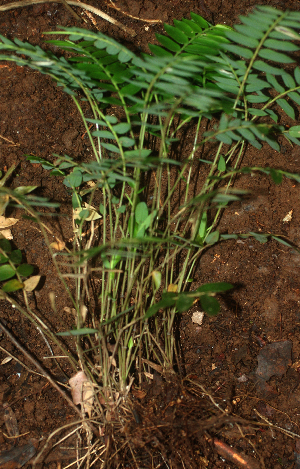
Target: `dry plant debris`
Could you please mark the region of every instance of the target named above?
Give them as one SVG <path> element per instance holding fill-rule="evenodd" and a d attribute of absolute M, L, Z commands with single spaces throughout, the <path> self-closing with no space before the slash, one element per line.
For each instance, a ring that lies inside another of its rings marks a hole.
<path fill-rule="evenodd" d="M 127 27 L 121 23 L 100 10 L 90 5 L 74 0 L 64 0 L 60 3 L 64 4 L 76 6 L 95 14 L 105 20 L 113 24 L 132 36 L 136 36 L 136 32 L 131 28 Z M 58 3 L 58 0 L 23 0 L 21 1 L 15 2 L 8 4 L 0 6 L 0 12 L 22 7 L 30 6 L 34 4 L 47 3 Z"/>
<path fill-rule="evenodd" d="M 1 215 L 0 218 L 0 238 L 4 238 L 12 241 L 13 237 L 10 227 L 16 224 L 19 220 L 14 218 L 6 218 L 5 216 Z"/>
<path fill-rule="evenodd" d="M 94 393 L 93 386 L 91 382 L 87 377 L 84 371 L 80 371 L 70 378 L 69 382 L 71 389 L 71 393 L 73 401 L 75 405 L 81 405 L 82 411 L 86 413 L 91 417 L 93 407 L 94 399 Z"/>

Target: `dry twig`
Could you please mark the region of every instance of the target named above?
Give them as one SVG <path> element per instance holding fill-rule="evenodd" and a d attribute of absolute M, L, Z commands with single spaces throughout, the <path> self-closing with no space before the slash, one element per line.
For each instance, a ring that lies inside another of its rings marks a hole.
<path fill-rule="evenodd" d="M 60 387 L 47 371 L 40 364 L 19 342 L 12 334 L 0 319 L 0 327 L 6 334 L 11 341 L 26 357 L 38 370 L 50 383 L 62 396 L 68 403 L 75 412 L 81 417 L 83 417 L 79 409 L 75 405 L 64 389 Z M 97 430 L 93 425 L 88 422 L 88 425 L 97 438 L 99 434 Z"/>
<path fill-rule="evenodd" d="M 128 13 L 123 11 L 123 10 L 116 6 L 114 2 L 111 0 L 109 0 L 112 7 L 123 14 L 124 15 L 136 20 L 144 22 L 153 23 L 151 24 L 158 23 L 162 23 L 162 20 L 158 19 L 146 19 L 137 17 L 132 15 Z M 110 6 L 109 4 L 108 6 Z"/>
<path fill-rule="evenodd" d="M 136 36 L 136 32 L 131 28 L 129 28 L 100 10 L 90 5 L 74 0 L 64 0 L 64 3 L 70 5 L 77 6 L 83 9 L 93 13 L 105 20 L 117 26 L 128 34 L 132 36 Z M 36 4 L 45 3 L 57 3 L 59 0 L 20 0 L 22 1 L 15 2 L 0 6 L 0 11 L 6 11 L 11 9 L 29 6 Z"/>

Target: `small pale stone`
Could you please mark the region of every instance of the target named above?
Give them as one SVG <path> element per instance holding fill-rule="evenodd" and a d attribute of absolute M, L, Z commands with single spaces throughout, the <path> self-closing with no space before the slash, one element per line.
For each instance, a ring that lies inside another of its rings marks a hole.
<path fill-rule="evenodd" d="M 193 323 L 195 323 L 199 325 L 202 325 L 203 320 L 204 316 L 204 312 L 200 311 L 197 311 L 193 313 L 192 318 Z"/>

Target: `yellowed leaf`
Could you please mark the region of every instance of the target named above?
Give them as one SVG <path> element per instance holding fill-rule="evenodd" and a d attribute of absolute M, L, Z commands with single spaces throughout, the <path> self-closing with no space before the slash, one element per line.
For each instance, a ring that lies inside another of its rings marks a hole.
<path fill-rule="evenodd" d="M 57 241 L 52 242 L 50 245 L 50 247 L 58 251 L 62 251 L 65 247 L 65 242 L 62 241 L 57 239 Z"/>
<path fill-rule="evenodd" d="M 33 276 L 27 279 L 23 282 L 24 286 L 24 290 L 27 292 L 30 292 L 34 290 L 37 286 L 39 282 L 41 277 L 40 275 L 35 275 L 37 276 Z"/>
<path fill-rule="evenodd" d="M 20 220 L 13 218 L 7 218 L 4 216 L 0 216 L 0 229 L 4 229 L 14 225 L 15 224 Z"/>
<path fill-rule="evenodd" d="M 169 292 L 173 292 L 176 293 L 178 289 L 178 285 L 173 284 L 169 284 L 168 287 L 167 291 Z"/>

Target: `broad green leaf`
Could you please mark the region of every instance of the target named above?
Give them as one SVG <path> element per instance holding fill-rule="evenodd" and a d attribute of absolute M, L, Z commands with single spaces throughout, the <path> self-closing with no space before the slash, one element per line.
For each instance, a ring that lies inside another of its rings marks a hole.
<path fill-rule="evenodd" d="M 147 311 L 144 317 L 144 319 L 148 319 L 149 318 L 156 314 L 160 309 L 165 309 L 171 307 L 175 305 L 176 293 L 165 293 L 162 298 L 162 300 L 155 304 L 150 307 Z"/>
<path fill-rule="evenodd" d="M 120 62 L 125 63 L 132 59 L 133 55 L 134 57 L 133 53 L 127 50 L 121 50 L 118 55 L 118 58 Z"/>
<path fill-rule="evenodd" d="M 184 18 L 183 17 L 182 21 L 190 26 L 193 31 L 197 33 L 201 33 L 202 31 L 202 27 L 195 22 L 191 20 Z"/>
<path fill-rule="evenodd" d="M 6 253 L 10 253 L 11 251 L 12 250 L 10 241 L 6 239 L 0 239 L 0 248 Z"/>
<path fill-rule="evenodd" d="M 185 293 L 180 293 L 176 302 L 176 308 L 177 312 L 182 313 L 189 310 L 192 306 L 194 301 L 194 298 L 187 295 L 189 294 Z"/>
<path fill-rule="evenodd" d="M 285 54 L 269 49 L 261 49 L 258 53 L 259 56 L 265 59 L 281 63 L 294 63 L 296 59 L 293 59 Z"/>
<path fill-rule="evenodd" d="M 261 22 L 257 21 L 257 19 L 254 14 L 246 16 L 240 16 L 240 20 L 245 24 L 249 26 L 254 29 L 256 29 L 260 31 L 265 32 L 268 27 L 265 22 Z M 268 21 L 268 24 L 271 24 L 271 21 Z"/>
<path fill-rule="evenodd" d="M 296 84 L 295 81 L 292 76 L 288 74 L 284 74 L 283 76 L 283 80 L 284 80 L 286 86 L 292 89 L 295 88 L 296 88 Z"/>
<path fill-rule="evenodd" d="M 283 177 L 281 172 L 279 171 L 274 170 L 276 169 L 271 168 L 270 170 L 270 174 L 272 178 L 276 185 L 277 184 L 281 184 L 282 180 Z"/>
<path fill-rule="evenodd" d="M 300 125 L 296 126 L 293 126 L 288 129 L 288 134 L 292 137 L 294 137 L 299 138 L 300 136 Z"/>
<path fill-rule="evenodd" d="M 267 96 L 258 93 L 257 95 L 250 95 L 246 97 L 247 101 L 250 103 L 261 103 L 269 101 L 270 98 Z"/>
<path fill-rule="evenodd" d="M 208 22 L 201 16 L 193 12 L 191 12 L 190 15 L 192 20 L 200 26 L 201 28 L 205 29 L 209 27 L 210 26 Z"/>
<path fill-rule="evenodd" d="M 128 84 L 121 88 L 120 93 L 121 95 L 126 96 L 133 96 L 143 88 L 141 86 L 137 86 L 132 84 Z"/>
<path fill-rule="evenodd" d="M 240 25 L 235 25 L 234 28 L 237 31 L 242 34 L 251 38 L 259 39 L 260 40 L 264 36 L 264 32 L 258 29 L 242 24 Z"/>
<path fill-rule="evenodd" d="M 189 37 L 193 37 L 194 36 L 194 32 L 187 24 L 182 21 L 181 21 L 174 19 L 173 21 L 176 28 L 181 30 L 183 32 Z"/>
<path fill-rule="evenodd" d="M 172 53 L 166 50 L 161 47 L 154 44 L 148 44 L 149 48 L 152 53 L 158 57 L 172 57 Z"/>
<path fill-rule="evenodd" d="M 106 143 L 101 142 L 101 146 L 111 152 L 120 154 L 120 150 L 117 146 L 112 144 Z"/>
<path fill-rule="evenodd" d="M 189 40 L 185 33 L 184 33 L 179 29 L 173 26 L 169 25 L 165 23 L 164 26 L 164 28 L 167 33 L 172 39 L 176 41 L 180 44 L 186 44 L 190 41 Z"/>
<path fill-rule="evenodd" d="M 227 117 L 226 113 L 222 113 L 219 124 L 219 131 L 224 130 L 228 127 L 228 115 Z"/>
<path fill-rule="evenodd" d="M 300 105 L 300 95 L 296 92 L 291 92 L 287 94 L 289 95 L 288 96 L 299 105 Z"/>
<path fill-rule="evenodd" d="M 22 261 L 22 254 L 20 250 L 14 250 L 9 254 L 9 258 L 13 264 L 20 264 Z"/>
<path fill-rule="evenodd" d="M 155 289 L 158 290 L 160 288 L 162 276 L 161 272 L 157 271 L 152 271 L 152 278 L 154 285 Z"/>
<path fill-rule="evenodd" d="M 140 149 L 136 150 L 128 150 L 124 152 L 124 156 L 128 158 L 133 158 L 137 157 L 144 158 L 148 157 L 152 152 L 151 150 L 145 149 L 138 150 Z"/>
<path fill-rule="evenodd" d="M 123 134 L 127 133 L 130 129 L 131 127 L 130 123 L 124 122 L 125 123 L 120 123 L 114 126 L 113 125 L 113 130 L 118 134 Z"/>
<path fill-rule="evenodd" d="M 295 79 L 298 85 L 300 85 L 300 68 L 298 67 L 296 67 L 294 71 L 294 73 Z"/>
<path fill-rule="evenodd" d="M 139 202 L 136 207 L 135 212 L 135 219 L 138 224 L 142 224 L 148 216 L 148 208 L 146 203 L 144 202 Z"/>
<path fill-rule="evenodd" d="M 268 38 L 264 43 L 264 46 L 269 48 L 276 49 L 284 51 L 295 51 L 299 50 L 299 47 L 298 47 L 293 43 L 286 41 L 279 40 L 273 39 Z M 300 25 L 300 23 L 299 25 L 298 28 Z"/>
<path fill-rule="evenodd" d="M 277 123 L 278 121 L 278 117 L 273 110 L 269 109 L 266 109 L 267 114 Z"/>
<path fill-rule="evenodd" d="M 229 136 L 224 133 L 220 133 L 222 134 L 218 134 L 214 137 L 218 140 L 226 144 L 227 144 L 231 145 L 232 141 L 232 140 Z"/>
<path fill-rule="evenodd" d="M 123 147 L 127 148 L 135 145 L 135 140 L 131 138 L 123 136 L 119 139 L 119 141 L 122 146 Z"/>
<path fill-rule="evenodd" d="M 34 271 L 34 267 L 32 265 L 26 264 L 22 264 L 17 267 L 17 271 L 19 275 L 26 277 L 30 276 L 33 272 Z"/>
<path fill-rule="evenodd" d="M 12 279 L 4 284 L 1 288 L 3 291 L 7 293 L 16 291 L 23 288 L 24 286 L 24 284 L 20 282 L 16 279 Z"/>
<path fill-rule="evenodd" d="M 81 172 L 77 170 L 73 170 L 73 172 L 66 177 L 63 181 L 64 184 L 68 187 L 74 187 L 72 188 L 78 187 L 81 185 L 82 181 L 82 174 Z"/>
<path fill-rule="evenodd" d="M 238 44 L 251 48 L 255 48 L 259 45 L 259 41 L 253 37 L 248 37 L 238 32 L 230 30 L 226 31 L 226 36 L 231 40 Z"/>
<path fill-rule="evenodd" d="M 255 138 L 253 134 L 250 129 L 244 128 L 238 128 L 237 130 L 242 136 L 244 138 L 250 141 L 255 140 Z"/>
<path fill-rule="evenodd" d="M 4 265 L 0 265 L 0 281 L 3 281 L 8 279 L 14 276 L 15 275 L 15 271 L 10 265 L 6 264 Z"/>
<path fill-rule="evenodd" d="M 175 42 L 168 37 L 164 36 L 160 34 L 156 33 L 155 35 L 157 40 L 167 49 L 173 52 L 179 52 L 180 50 L 180 46 Z"/>
<path fill-rule="evenodd" d="M 92 135 L 96 137 L 103 138 L 111 139 L 115 139 L 114 135 L 110 132 L 105 130 L 99 130 L 92 132 Z"/>
<path fill-rule="evenodd" d="M 283 86 L 279 84 L 274 75 L 267 73 L 266 76 L 268 82 L 274 87 L 277 92 L 282 93 L 286 90 L 284 88 Z"/>
<path fill-rule="evenodd" d="M 223 47 L 227 50 L 247 59 L 251 59 L 253 55 L 253 53 L 250 49 L 233 44 L 227 44 Z"/>
<path fill-rule="evenodd" d="M 261 243 L 265 244 L 268 240 L 268 236 L 261 234 L 253 232 L 249 232 L 249 234 L 255 238 L 255 239 Z"/>
<path fill-rule="evenodd" d="M 8 261 L 8 257 L 7 257 L 1 253 L 0 254 L 0 264 L 7 263 Z"/>
<path fill-rule="evenodd" d="M 264 111 L 260 109 L 252 108 L 248 108 L 248 112 L 252 115 L 259 116 L 265 116 L 267 115 L 266 111 Z"/>
<path fill-rule="evenodd" d="M 99 332 L 98 329 L 88 328 L 80 328 L 82 329 L 73 330 L 62 332 L 57 333 L 56 335 L 61 336 L 77 336 L 93 334 Z"/>
<path fill-rule="evenodd" d="M 210 316 L 214 316 L 218 314 L 220 310 L 220 305 L 216 298 L 207 295 L 203 295 L 200 297 L 200 301 L 202 309 Z"/>
<path fill-rule="evenodd" d="M 218 170 L 222 172 L 224 172 L 226 169 L 226 163 L 225 158 L 221 155 L 219 159 L 218 166 Z"/>
<path fill-rule="evenodd" d="M 283 71 L 281 68 L 277 68 L 270 65 L 260 60 L 256 60 L 253 64 L 253 67 L 268 74 L 268 73 L 276 75 L 281 75 L 282 77 Z"/>
<path fill-rule="evenodd" d="M 219 241 L 220 234 L 218 230 L 215 231 L 210 233 L 209 233 L 205 240 L 206 244 L 212 245 Z"/>
<path fill-rule="evenodd" d="M 272 149 L 273 147 L 273 150 L 280 152 L 280 147 L 278 143 L 279 142 L 275 142 L 277 141 L 273 139 L 266 136 L 265 138 L 267 143 L 269 144 Z"/>
<path fill-rule="evenodd" d="M 295 120 L 295 112 L 293 108 L 286 100 L 282 99 L 278 99 L 277 102 L 279 106 L 283 109 L 286 114 L 294 120 Z"/>
<path fill-rule="evenodd" d="M 252 79 L 251 78 L 251 83 L 247 83 L 245 89 L 247 94 L 248 93 L 257 92 L 263 89 L 268 88 L 269 88 L 269 86 L 268 82 L 262 80 L 257 78 L 254 78 L 250 76 Z M 248 82 L 250 81 L 249 79 Z"/>

